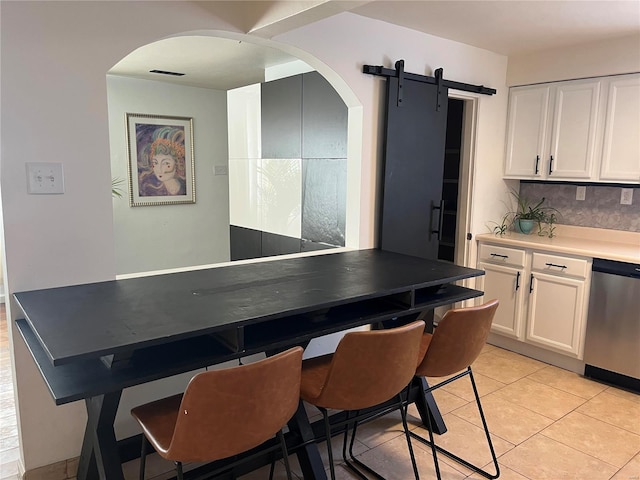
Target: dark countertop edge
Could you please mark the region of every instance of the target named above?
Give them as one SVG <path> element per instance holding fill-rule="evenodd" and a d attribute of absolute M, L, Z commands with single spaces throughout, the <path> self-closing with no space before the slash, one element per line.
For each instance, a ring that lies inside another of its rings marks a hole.
<path fill-rule="evenodd" d="M 432 280 L 411 285 L 390 289 L 383 292 L 376 292 L 323 304 L 303 307 L 280 312 L 257 319 L 249 319 L 245 321 L 240 321 L 234 324 L 234 328 L 240 328 L 266 321 L 274 320 L 279 318 L 300 315 L 304 315 L 317 310 L 321 310 L 384 297 L 390 297 L 397 294 L 414 292 L 421 289 L 444 285 L 468 278 L 484 275 L 483 270 L 451 264 L 447 262 L 438 261 L 443 267 L 457 269 L 463 272 L 448 276 L 444 279 Z M 50 352 L 25 311 L 20 301 L 21 294 L 29 292 L 17 292 L 13 294 L 16 301 L 24 314 L 25 319 L 41 346 L 44 352 L 53 366 L 59 366 L 91 358 L 98 358 L 109 355 L 129 352 L 140 349 L 161 345 L 168 342 L 168 337 L 162 337 L 135 344 L 135 349 L 133 344 L 123 345 L 113 348 L 107 348 L 93 351 L 89 354 L 81 353 L 67 356 L 55 357 Z M 213 327 L 187 332 L 169 337 L 172 341 L 178 341 L 200 336 L 229 330 L 229 325 L 218 325 Z M 91 283 L 80 285 L 91 285 Z"/>

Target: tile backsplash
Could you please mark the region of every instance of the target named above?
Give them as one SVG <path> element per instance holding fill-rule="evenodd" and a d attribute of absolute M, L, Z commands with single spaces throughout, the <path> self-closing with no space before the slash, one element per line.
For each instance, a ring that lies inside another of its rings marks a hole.
<path fill-rule="evenodd" d="M 620 205 L 621 191 L 621 186 L 593 185 L 586 186 L 585 200 L 576 200 L 576 193 L 577 185 L 568 184 L 535 183 L 521 182 L 520 187 L 520 195 L 535 201 L 543 197 L 547 198 L 545 204 L 556 209 L 560 212 L 557 224 L 640 232 L 640 186 L 624 188 L 633 188 L 633 200 L 632 205 Z"/>

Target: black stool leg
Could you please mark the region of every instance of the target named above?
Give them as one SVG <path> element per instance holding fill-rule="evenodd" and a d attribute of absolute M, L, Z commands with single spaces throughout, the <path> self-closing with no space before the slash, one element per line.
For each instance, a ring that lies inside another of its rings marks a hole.
<path fill-rule="evenodd" d="M 345 459 L 345 464 L 355 473 L 364 480 L 368 480 L 368 477 L 363 474 L 356 466 L 357 465 L 372 475 L 379 480 L 387 480 L 370 467 L 359 460 L 353 455 L 353 447 L 357 431 L 358 421 L 354 421 L 354 423 L 351 440 L 349 451 L 350 458 L 353 463 Z M 356 465 L 352 464 L 355 463 Z"/>
<path fill-rule="evenodd" d="M 352 416 L 350 410 L 347 414 L 347 423 L 345 426 L 344 438 L 343 443 L 343 459 L 347 467 L 360 478 L 363 480 L 368 480 L 368 478 L 361 472 L 347 459 L 346 452 L 346 447 L 349 433 L 350 429 L 348 420 Z M 360 464 L 353 454 L 353 447 L 355 440 L 358 422 L 354 419 L 353 429 L 351 432 L 351 440 L 349 444 L 349 455 L 352 461 Z M 354 412 L 354 417 L 357 417 L 359 415 L 359 411 Z"/>
<path fill-rule="evenodd" d="M 273 477 L 275 466 L 276 459 L 272 460 L 270 467 L 269 480 L 273 480 Z M 275 457 L 275 454 L 274 455 Z"/>
<path fill-rule="evenodd" d="M 319 408 L 323 415 L 325 430 L 326 442 L 328 450 L 329 463 L 331 478 L 332 480 L 336 480 L 332 449 L 331 440 L 331 429 L 327 410 L 323 408 Z"/>
<path fill-rule="evenodd" d="M 430 416 L 427 417 L 428 423 L 428 430 L 430 442 L 430 446 L 431 446 L 434 463 L 436 474 L 436 479 L 441 480 L 441 476 L 437 456 L 436 445 L 434 439 L 433 432 L 433 428 Z"/>
<path fill-rule="evenodd" d="M 492 474 L 467 461 L 447 450 L 435 444 L 433 434 L 434 428 L 430 417 L 427 416 L 427 424 L 429 435 L 429 441 L 413 432 L 409 434 L 424 444 L 430 445 L 432 450 L 437 477 L 439 479 L 441 478 L 437 458 L 437 452 L 441 453 L 488 479 L 495 479 L 499 477 L 500 473 L 499 465 L 497 459 L 481 404 L 480 399 L 470 365 L 466 370 L 430 388 L 431 391 L 457 380 L 465 376 L 469 376 L 474 392 L 476 403 L 482 422 L 487 441 L 496 473 Z"/>
<path fill-rule="evenodd" d="M 407 405 L 403 402 L 401 394 L 398 396 L 400 408 L 401 418 L 402 416 L 403 427 L 407 442 L 413 469 L 415 478 L 417 480 L 419 480 L 419 474 L 416 461 L 414 452 L 412 447 L 411 438 L 407 422 Z"/>
<path fill-rule="evenodd" d="M 283 457 L 284 462 L 288 480 L 292 480 L 291 470 L 288 458 L 288 452 L 285 439 L 282 430 L 280 430 L 277 435 L 280 441 Z M 272 465 L 272 472 L 273 470 L 273 463 Z"/>
<path fill-rule="evenodd" d="M 140 480 L 144 480 L 145 478 L 146 455 L 147 453 L 147 440 L 145 435 L 144 434 L 142 435 L 141 448 L 140 464 L 139 473 L 139 478 Z"/>

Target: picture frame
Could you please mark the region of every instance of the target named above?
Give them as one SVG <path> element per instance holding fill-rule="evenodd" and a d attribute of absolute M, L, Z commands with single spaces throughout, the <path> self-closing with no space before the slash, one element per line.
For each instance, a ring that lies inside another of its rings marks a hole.
<path fill-rule="evenodd" d="M 132 113 L 126 113 L 126 139 L 128 154 L 129 203 L 131 207 L 183 204 L 195 204 L 195 165 L 193 145 L 193 119 L 188 117 Z"/>

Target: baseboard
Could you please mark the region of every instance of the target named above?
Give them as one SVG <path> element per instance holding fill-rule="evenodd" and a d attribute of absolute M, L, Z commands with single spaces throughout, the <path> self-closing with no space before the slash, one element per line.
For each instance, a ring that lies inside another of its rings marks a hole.
<path fill-rule="evenodd" d="M 537 360 L 551 365 L 583 375 L 585 365 L 584 361 L 561 354 L 547 350 L 513 339 L 492 333 L 490 333 L 487 342 L 492 345 L 509 350 L 514 352 Z"/>
<path fill-rule="evenodd" d="M 25 471 L 24 467 L 20 461 L 18 462 L 19 478 L 22 480 L 67 480 L 76 478 L 78 466 L 79 457 L 75 457 L 67 460 L 63 460 L 55 463 L 31 469 Z"/>

